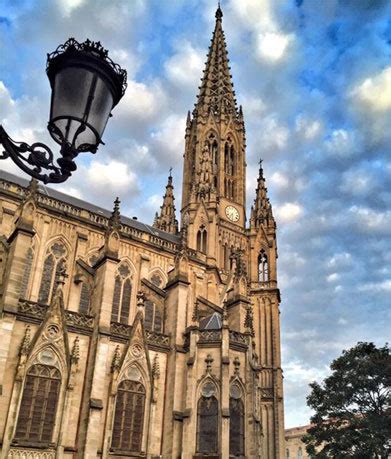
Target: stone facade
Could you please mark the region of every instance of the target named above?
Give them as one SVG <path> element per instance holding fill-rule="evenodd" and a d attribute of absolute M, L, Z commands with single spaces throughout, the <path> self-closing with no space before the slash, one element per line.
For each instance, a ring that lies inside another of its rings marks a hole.
<path fill-rule="evenodd" d="M 282 378 L 280 356 L 279 291 L 277 285 L 276 228 L 261 166 L 250 222 L 246 228 L 246 186 L 245 131 L 242 109 L 237 107 L 230 74 L 222 21 L 220 7 L 216 14 L 216 25 L 196 106 L 187 119 L 180 232 L 175 217 L 172 180 L 170 176 L 160 214 L 152 227 L 122 216 L 118 199 L 111 213 L 92 205 L 4 173 L 0 177 L 0 458 L 94 458 L 101 457 L 194 458 L 280 458 L 285 457 Z"/>
<path fill-rule="evenodd" d="M 307 431 L 310 427 L 310 425 L 302 426 L 290 428 L 285 430 L 285 459 L 310 459 L 310 457 L 306 451 L 306 446 L 302 440 L 303 436 L 306 435 Z"/>

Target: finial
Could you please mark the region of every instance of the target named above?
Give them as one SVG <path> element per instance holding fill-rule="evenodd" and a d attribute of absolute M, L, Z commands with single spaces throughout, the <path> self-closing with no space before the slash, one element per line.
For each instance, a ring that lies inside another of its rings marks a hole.
<path fill-rule="evenodd" d="M 223 16 L 223 13 L 221 9 L 220 1 L 218 1 L 218 8 L 217 8 L 215 16 L 217 20 L 221 20 Z"/>
<path fill-rule="evenodd" d="M 172 172 L 173 168 L 171 167 L 170 166 L 169 173 L 169 178 L 172 178 Z"/>
<path fill-rule="evenodd" d="M 120 224 L 120 201 L 118 197 L 116 197 L 116 199 L 114 201 L 114 205 L 113 209 L 109 222 L 109 227 L 114 228 L 118 228 Z"/>

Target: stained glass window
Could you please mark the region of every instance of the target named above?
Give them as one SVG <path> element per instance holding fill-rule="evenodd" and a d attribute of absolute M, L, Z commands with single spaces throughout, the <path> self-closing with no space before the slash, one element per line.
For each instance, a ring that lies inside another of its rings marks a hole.
<path fill-rule="evenodd" d="M 111 319 L 112 322 L 120 322 L 128 325 L 129 320 L 131 299 L 132 290 L 131 273 L 130 268 L 125 264 L 121 264 L 118 268 L 117 274 L 115 278 L 113 297 Z"/>
<path fill-rule="evenodd" d="M 145 400 L 145 389 L 142 383 L 134 381 L 126 380 L 119 384 L 116 401 L 112 440 L 112 448 L 116 450 L 131 452 L 141 452 L 144 416 Z"/>
<path fill-rule="evenodd" d="M 198 402 L 197 417 L 197 453 L 218 453 L 218 400 L 213 396 L 211 397 L 201 397 Z"/>
<path fill-rule="evenodd" d="M 44 365 L 33 365 L 29 370 L 27 374 L 24 386 L 15 435 L 15 439 L 20 440 L 42 443 L 48 443 L 52 441 L 52 437 L 55 421 L 61 382 L 60 372 L 55 367 Z"/>

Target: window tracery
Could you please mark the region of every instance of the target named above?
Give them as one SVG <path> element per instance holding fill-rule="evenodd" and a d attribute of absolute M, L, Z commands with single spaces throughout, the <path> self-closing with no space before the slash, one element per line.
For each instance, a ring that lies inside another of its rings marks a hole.
<path fill-rule="evenodd" d="M 66 262 L 67 251 L 64 246 L 60 243 L 56 242 L 47 251 L 43 267 L 42 275 L 39 293 L 38 301 L 42 303 L 49 303 L 54 290 L 56 280 L 59 272 L 65 268 Z"/>
<path fill-rule="evenodd" d="M 29 284 L 33 261 L 34 253 L 32 248 L 28 248 L 25 261 L 25 265 L 22 278 L 20 292 L 20 297 L 24 299 L 26 299 L 26 294 L 27 296 Z"/>
<path fill-rule="evenodd" d="M 216 397 L 216 389 L 214 385 L 210 380 L 203 385 L 201 392 L 201 396 L 198 402 L 197 409 L 197 453 L 218 453 L 218 401 Z"/>
<path fill-rule="evenodd" d="M 51 442 L 54 428 L 61 382 L 61 375 L 57 368 L 48 365 L 36 364 L 29 369 L 26 376 L 15 435 L 15 439 L 21 441 L 25 441 L 41 443 L 47 443 Z"/>
<path fill-rule="evenodd" d="M 208 243 L 207 236 L 207 231 L 204 225 L 201 225 L 201 226 L 197 233 L 197 250 L 205 254 L 207 253 L 207 241 Z"/>
<path fill-rule="evenodd" d="M 164 332 L 163 331 L 163 320 L 162 313 L 160 307 L 150 300 L 146 300 L 144 303 L 145 310 L 144 321 L 144 325 L 146 330 L 153 331 L 160 333 Z"/>
<path fill-rule="evenodd" d="M 268 258 L 266 253 L 264 249 L 262 249 L 258 257 L 258 281 L 261 282 L 268 282 L 269 280 L 269 269 Z"/>
<path fill-rule="evenodd" d="M 123 263 L 124 264 L 119 265 L 115 279 L 113 297 L 111 320 L 113 322 L 120 322 L 128 325 L 129 318 L 132 289 L 132 285 L 131 272 L 127 264 Z"/>
<path fill-rule="evenodd" d="M 230 410 L 230 456 L 237 457 L 243 457 L 244 455 L 245 434 L 244 423 L 244 404 L 242 398 L 242 391 L 240 387 L 236 382 L 230 386 L 230 400 L 229 404 Z"/>
<path fill-rule="evenodd" d="M 79 308 L 79 312 L 83 314 L 89 314 L 90 310 L 91 289 L 88 283 L 84 281 L 83 281 L 81 286 L 80 293 Z"/>
<path fill-rule="evenodd" d="M 129 452 L 141 452 L 142 446 L 143 425 L 144 421 L 145 398 L 146 394 L 144 385 L 140 381 L 126 380 L 119 383 L 116 402 L 113 428 L 112 443 L 112 449 Z"/>

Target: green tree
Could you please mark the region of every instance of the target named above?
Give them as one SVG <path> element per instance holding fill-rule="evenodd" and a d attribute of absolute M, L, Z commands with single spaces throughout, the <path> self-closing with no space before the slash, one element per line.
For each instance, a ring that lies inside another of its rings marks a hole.
<path fill-rule="evenodd" d="M 310 384 L 312 391 L 307 398 L 307 403 L 316 413 L 311 419 L 312 426 L 303 440 L 306 444 L 307 454 L 317 458 L 360 458 L 364 459 L 377 458 L 387 458 L 391 451 L 391 356 L 388 344 L 378 349 L 373 343 L 360 342 L 353 348 L 343 351 L 342 355 L 332 362 L 331 367 L 332 373 L 320 384 L 314 382 Z"/>

